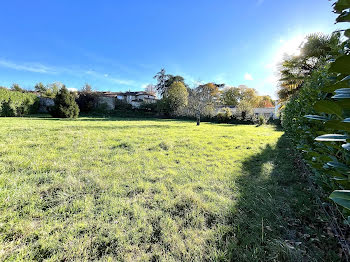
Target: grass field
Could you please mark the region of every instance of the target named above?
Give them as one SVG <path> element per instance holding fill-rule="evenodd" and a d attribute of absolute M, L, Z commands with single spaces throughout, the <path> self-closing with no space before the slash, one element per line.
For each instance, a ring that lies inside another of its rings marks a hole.
<path fill-rule="evenodd" d="M 239 126 L 204 123 L 197 127 L 194 122 L 163 120 L 141 120 L 80 118 L 76 120 L 62 120 L 46 118 L 1 118 L 0 123 L 0 260 L 27 260 L 74 261 L 79 260 L 158 261 L 284 261 L 302 258 L 307 261 L 334 259 L 332 251 L 308 243 L 312 240 L 302 237 L 311 234 L 323 241 L 321 231 L 304 225 L 315 215 L 313 197 L 306 188 L 308 184 L 296 167 L 292 150 L 282 132 L 271 126 Z"/>

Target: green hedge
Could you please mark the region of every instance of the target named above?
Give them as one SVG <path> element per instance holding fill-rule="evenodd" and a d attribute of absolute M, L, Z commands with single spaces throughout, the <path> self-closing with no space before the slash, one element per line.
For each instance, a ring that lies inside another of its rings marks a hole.
<path fill-rule="evenodd" d="M 288 102 L 283 113 L 283 125 L 288 135 L 290 135 L 297 144 L 299 149 L 303 150 L 306 161 L 318 177 L 329 190 L 331 193 L 329 198 L 339 205 L 345 208 L 343 210 L 347 216 L 348 224 L 350 221 L 350 52 L 349 48 L 350 44 L 350 27 L 344 33 L 343 49 L 336 58 L 328 65 L 324 68 L 316 70 L 304 83 L 299 93 Z M 350 23 L 350 0 L 339 0 L 334 5 L 334 11 L 339 15 L 335 21 Z"/>
<path fill-rule="evenodd" d="M 316 115 L 315 105 L 324 98 L 328 93 L 322 90 L 331 83 L 331 79 L 328 70 L 328 66 L 327 66 L 313 72 L 311 76 L 305 80 L 303 86 L 297 94 L 290 98 L 288 102 L 285 105 L 282 112 L 282 125 L 287 134 L 296 145 L 296 147 L 304 153 L 304 158 L 313 170 L 316 177 L 316 181 L 329 192 L 337 187 L 331 177 L 328 176 L 323 168 L 324 162 L 324 158 L 321 158 L 324 152 L 333 152 L 332 148 L 322 143 L 315 142 L 314 138 L 321 134 L 325 134 L 327 131 L 326 125 L 325 127 L 321 121 L 310 120 L 304 116 L 309 115 Z"/>
<path fill-rule="evenodd" d="M 39 99 L 35 94 L 24 92 L 14 91 L 4 88 L 0 88 L 0 116 L 21 116 L 32 113 L 36 113 L 38 109 L 39 103 Z"/>

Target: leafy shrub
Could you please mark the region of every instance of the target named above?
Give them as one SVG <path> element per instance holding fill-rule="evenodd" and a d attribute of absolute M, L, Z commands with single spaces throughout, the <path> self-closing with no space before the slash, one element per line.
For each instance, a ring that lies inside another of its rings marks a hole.
<path fill-rule="evenodd" d="M 76 102 L 75 101 L 75 96 L 69 92 L 67 88 L 64 85 L 54 99 L 55 105 L 49 110 L 51 115 L 54 117 L 65 118 L 74 118 L 78 117 L 79 113 L 79 108 Z"/>
<path fill-rule="evenodd" d="M 115 103 L 115 109 L 118 110 L 125 111 L 132 110 L 132 105 L 126 102 L 125 100 L 119 99 L 116 98 Z"/>
<path fill-rule="evenodd" d="M 232 117 L 232 113 L 231 109 L 226 107 L 221 110 L 224 112 L 219 112 L 216 116 L 218 122 L 223 123 L 229 123 Z"/>
<path fill-rule="evenodd" d="M 50 98 L 54 99 L 58 93 L 59 91 L 63 86 L 63 84 L 62 84 L 58 82 L 50 84 L 49 84 L 45 86 L 43 83 L 37 83 L 34 88 L 36 92 L 38 92 L 39 93 L 41 97 Z"/>
<path fill-rule="evenodd" d="M 26 92 L 13 91 L 5 88 L 0 88 L 0 116 L 21 116 L 26 115 L 32 113 L 36 113 L 38 109 L 38 101 L 39 101 L 38 97 L 34 94 Z"/>
<path fill-rule="evenodd" d="M 143 111 L 156 112 L 157 112 L 157 104 L 155 103 L 148 103 L 145 102 L 141 103 L 141 104 L 139 108 L 139 110 Z"/>
<path fill-rule="evenodd" d="M 335 188 L 334 180 L 326 174 L 323 168 L 325 158 L 321 156 L 323 152 L 332 151 L 332 155 L 337 153 L 326 145 L 317 142 L 315 143 L 314 138 L 320 134 L 326 133 L 326 128 L 321 122 L 307 119 L 304 115 L 316 115 L 317 113 L 315 106 L 324 97 L 328 94 L 324 91 L 325 87 L 331 84 L 330 75 L 328 71 L 328 66 L 326 66 L 313 72 L 311 76 L 305 80 L 302 88 L 286 104 L 282 112 L 282 125 L 288 136 L 292 139 L 299 150 L 302 150 L 304 158 L 307 162 L 315 175 L 317 181 L 322 187 L 328 191 Z"/>
<path fill-rule="evenodd" d="M 259 115 L 258 120 L 258 125 L 262 125 L 266 124 L 267 120 L 266 119 L 263 115 Z"/>
<path fill-rule="evenodd" d="M 12 102 L 10 98 L 8 101 L 3 101 L 1 105 L 1 116 L 9 117 L 13 117 L 17 115 L 17 109 L 13 102 Z"/>
<path fill-rule="evenodd" d="M 76 101 L 79 107 L 80 112 L 88 113 L 94 111 L 97 105 L 98 101 L 98 94 L 95 92 L 83 92 L 79 93 L 77 98 Z"/>

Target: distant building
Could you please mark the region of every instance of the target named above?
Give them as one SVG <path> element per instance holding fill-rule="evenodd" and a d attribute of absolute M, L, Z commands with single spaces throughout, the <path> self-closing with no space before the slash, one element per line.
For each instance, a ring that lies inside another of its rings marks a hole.
<path fill-rule="evenodd" d="M 100 104 L 105 103 L 108 107 L 108 109 L 113 110 L 115 109 L 116 103 L 116 99 L 127 103 L 132 105 L 133 108 L 138 108 L 143 103 L 154 103 L 158 100 L 157 99 L 155 95 L 144 91 L 141 91 L 137 92 L 98 92 L 99 94 L 99 102 Z"/>
<path fill-rule="evenodd" d="M 278 111 L 278 107 L 275 106 L 275 107 L 254 108 L 253 109 L 253 114 L 257 117 L 261 115 L 268 119 L 269 118 L 278 119 L 279 117 Z M 237 115 L 238 111 L 236 107 L 228 106 L 221 106 L 216 108 L 216 113 L 222 112 L 222 109 L 225 108 L 229 108 L 231 111 L 233 115 Z"/>

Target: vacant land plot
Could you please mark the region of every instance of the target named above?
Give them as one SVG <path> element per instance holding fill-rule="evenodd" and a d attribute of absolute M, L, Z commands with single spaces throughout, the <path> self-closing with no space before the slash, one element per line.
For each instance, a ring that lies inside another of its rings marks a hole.
<path fill-rule="evenodd" d="M 238 126 L 203 123 L 199 128 L 192 122 L 161 120 L 133 120 L 81 118 L 75 121 L 39 118 L 2 118 L 0 122 L 0 260 L 79 260 L 160 261 L 285 260 L 303 257 L 309 260 L 324 256 L 320 248 L 310 249 L 301 235 L 318 234 L 317 229 L 297 234 L 296 229 L 310 217 L 315 219 L 311 194 L 305 188 L 307 184 L 295 167 L 292 151 L 281 132 L 272 127 Z M 301 244 L 294 245 L 299 235 Z M 334 254 L 328 252 L 329 258 Z"/>

